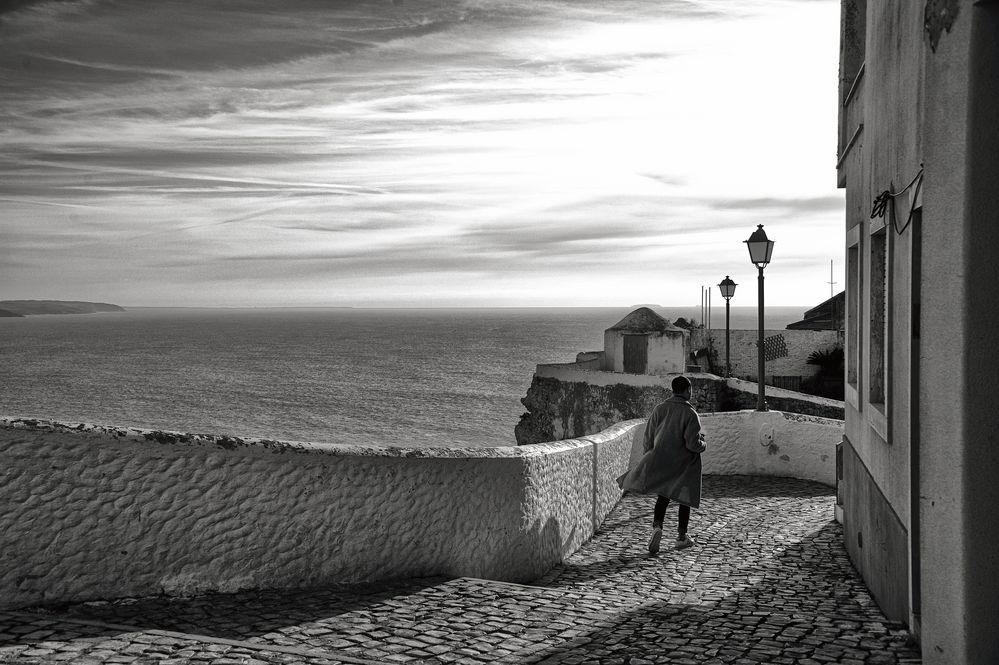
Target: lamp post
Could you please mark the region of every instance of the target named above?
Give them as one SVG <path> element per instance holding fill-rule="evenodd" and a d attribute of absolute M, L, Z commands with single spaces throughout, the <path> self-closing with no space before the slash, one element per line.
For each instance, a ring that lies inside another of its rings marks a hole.
<path fill-rule="evenodd" d="M 759 323 L 758 340 L 758 394 L 757 411 L 768 411 L 765 399 L 765 371 L 764 336 L 764 269 L 771 259 L 774 241 L 768 239 L 763 229 L 763 224 L 759 224 L 757 230 L 753 232 L 746 242 L 750 255 L 751 261 L 758 269 L 758 319 Z"/>
<path fill-rule="evenodd" d="M 726 344 L 726 376 L 731 377 L 730 354 L 730 300 L 734 295 L 737 284 L 728 276 L 718 285 L 722 295 L 726 303 L 726 334 L 725 338 Z"/>

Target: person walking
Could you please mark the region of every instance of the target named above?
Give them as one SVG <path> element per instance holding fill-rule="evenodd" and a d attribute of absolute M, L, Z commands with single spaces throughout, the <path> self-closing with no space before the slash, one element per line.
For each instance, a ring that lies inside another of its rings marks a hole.
<path fill-rule="evenodd" d="M 665 513 L 671 499 L 678 503 L 678 534 L 674 549 L 685 549 L 695 544 L 687 534 L 691 508 L 699 508 L 702 470 L 701 454 L 706 448 L 699 418 L 689 401 L 692 395 L 691 382 L 683 375 L 673 378 L 671 385 L 673 395 L 654 409 L 647 422 L 643 440 L 644 454 L 633 469 L 618 478 L 618 484 L 624 490 L 647 495 L 657 495 L 653 516 L 653 529 L 648 548 L 651 555 L 659 552 Z"/>

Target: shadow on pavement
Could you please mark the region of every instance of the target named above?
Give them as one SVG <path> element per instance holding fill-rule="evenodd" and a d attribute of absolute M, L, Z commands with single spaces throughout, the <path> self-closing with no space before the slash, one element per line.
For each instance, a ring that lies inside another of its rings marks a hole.
<path fill-rule="evenodd" d="M 743 475 L 703 475 L 702 480 L 702 497 L 721 498 L 734 498 L 738 497 L 751 498 L 771 497 L 792 498 L 811 498 L 835 495 L 835 488 L 827 486 L 808 480 L 784 477 L 753 476 Z"/>
<path fill-rule="evenodd" d="M 700 599 L 689 603 L 662 600 L 663 588 L 648 588 L 649 598 L 660 597 L 632 610 L 616 614 L 591 631 L 534 654 L 528 663 L 576 662 L 575 658 L 627 663 L 632 659 L 656 662 L 756 662 L 797 662 L 820 654 L 827 663 L 849 658 L 868 663 L 897 663 L 899 658 L 919 660 L 919 650 L 910 646 L 909 635 L 902 624 L 886 621 L 850 564 L 841 543 L 842 529 L 833 521 L 765 562 L 746 561 L 728 572 L 724 584 L 697 588 Z M 603 575 L 598 566 L 573 566 L 577 575 Z"/>
<path fill-rule="evenodd" d="M 236 640 L 247 640 L 257 636 L 279 632 L 284 628 L 332 618 L 348 612 L 363 611 L 369 607 L 391 602 L 393 598 L 411 596 L 445 582 L 447 578 L 426 578 L 365 585 L 297 590 L 293 591 L 279 589 L 241 592 L 230 594 L 213 593 L 190 598 L 162 596 L 101 602 L 49 606 L 30 610 L 39 618 L 57 621 L 62 618 L 128 626 L 149 630 L 162 630 Z M 104 629 L 108 635 L 122 632 Z"/>
<path fill-rule="evenodd" d="M 651 529 L 655 497 L 628 493 L 604 522 L 591 543 L 537 581 L 537 585 L 558 588 L 597 586 L 606 587 L 618 580 L 640 574 L 653 583 L 666 584 L 687 576 L 689 565 L 702 565 L 726 573 L 739 566 L 739 556 L 753 562 L 770 560 L 793 540 L 782 534 L 784 524 L 800 511 L 801 499 L 832 499 L 835 490 L 810 481 L 778 477 L 704 475 L 701 507 L 693 511 L 690 524 L 690 533 L 697 544 L 692 549 L 677 551 L 673 548 L 677 521 L 677 507 L 672 503 L 667 510 L 660 553 L 653 556 L 647 550 Z M 830 502 L 827 520 L 831 522 L 833 516 Z M 801 527 L 795 526 L 791 529 L 797 534 Z"/>
<path fill-rule="evenodd" d="M 43 641 L 54 641 L 67 642 L 79 639 L 95 639 L 114 638 L 130 631 L 106 626 L 85 625 L 61 622 L 56 618 L 49 618 L 43 615 L 30 615 L 18 613 L 0 613 L 0 647 L 34 644 Z M 4 657 L 0 655 L 0 663 L 5 662 Z"/>

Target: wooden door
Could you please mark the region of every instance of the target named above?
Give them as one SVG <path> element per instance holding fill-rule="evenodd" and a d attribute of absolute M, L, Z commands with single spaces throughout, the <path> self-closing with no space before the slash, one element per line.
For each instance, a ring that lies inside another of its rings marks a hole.
<path fill-rule="evenodd" d="M 625 373 L 641 374 L 645 374 L 647 370 L 648 348 L 648 335 L 625 335 L 623 338 L 623 368 Z"/>

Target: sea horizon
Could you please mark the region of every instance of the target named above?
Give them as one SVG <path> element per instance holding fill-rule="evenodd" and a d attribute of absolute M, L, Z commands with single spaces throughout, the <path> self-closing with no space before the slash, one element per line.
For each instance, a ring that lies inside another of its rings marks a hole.
<path fill-rule="evenodd" d="M 317 443 L 401 447 L 490 447 L 515 445 L 514 429 L 525 409 L 522 404 L 538 364 L 573 363 L 578 353 L 603 349 L 603 332 L 632 311 L 633 307 L 411 308 L 246 307 L 226 308 L 136 307 L 99 316 L 72 314 L 37 315 L 0 319 L 0 347 L 8 372 L 0 386 L 0 415 L 63 422 Z M 768 325 L 797 320 L 803 312 L 796 308 L 768 308 Z M 756 320 L 756 308 L 733 309 L 733 330 Z M 688 309 L 660 310 L 671 317 L 697 315 Z"/>
<path fill-rule="evenodd" d="M 642 307 L 648 307 L 671 322 L 681 316 L 701 324 L 702 309 L 697 306 L 680 306 L 674 307 L 651 304 L 639 304 L 627 306 L 573 305 L 544 306 L 538 305 L 491 305 L 469 306 L 464 305 L 418 306 L 290 305 L 223 305 L 219 306 L 189 305 L 117 305 L 127 310 L 200 310 L 204 311 L 221 310 L 225 311 L 248 310 L 252 311 L 271 310 L 300 311 L 346 310 L 367 311 L 492 311 L 500 310 L 515 311 L 559 311 L 574 310 L 603 311 L 620 310 L 627 313 Z M 806 312 L 817 305 L 773 305 L 765 307 L 766 330 L 783 328 L 788 324 L 801 320 Z M 736 321 L 745 321 L 751 312 L 753 318 L 752 325 L 742 329 L 755 329 L 757 325 L 758 308 L 754 305 L 730 306 L 729 312 L 732 329 L 737 329 Z M 710 329 L 724 329 L 726 307 L 713 305 L 710 309 L 711 314 Z"/>

